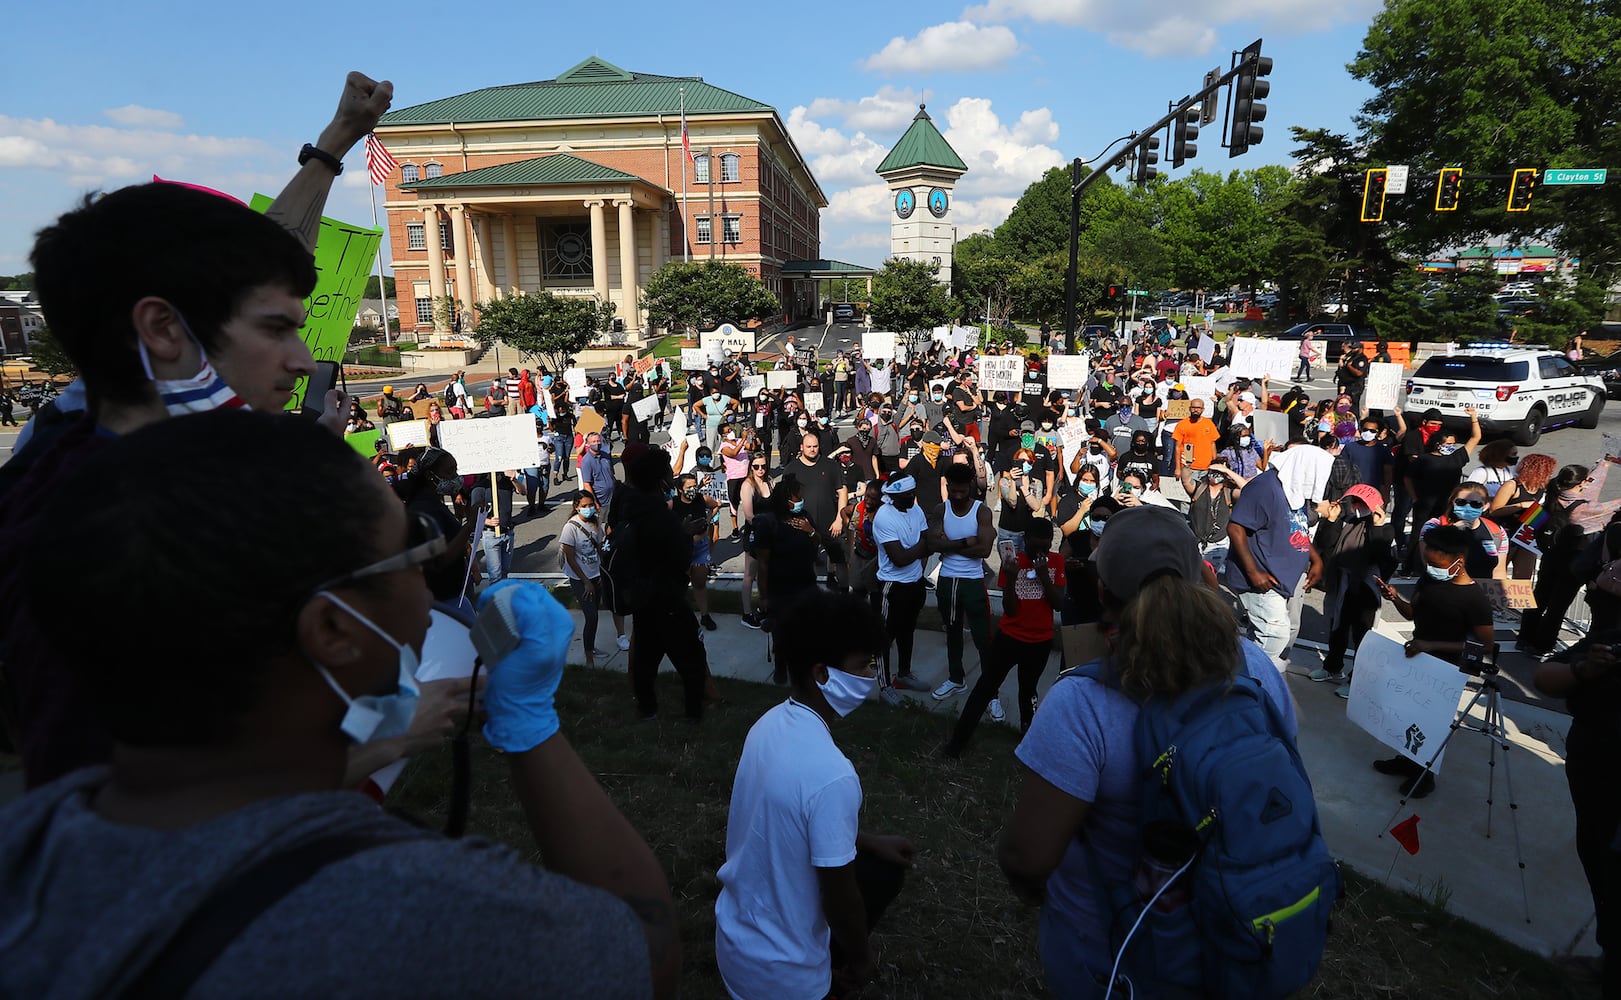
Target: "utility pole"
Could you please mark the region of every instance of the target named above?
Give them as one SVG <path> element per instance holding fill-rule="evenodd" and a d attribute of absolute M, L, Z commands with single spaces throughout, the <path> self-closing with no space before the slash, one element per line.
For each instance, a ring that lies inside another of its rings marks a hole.
<path fill-rule="evenodd" d="M 706 147 L 706 159 L 708 186 L 708 210 L 711 227 L 710 254 L 712 260 L 716 255 L 716 245 L 724 233 L 724 225 L 717 227 L 718 220 L 715 214 L 714 188 L 716 164 L 713 147 Z"/>

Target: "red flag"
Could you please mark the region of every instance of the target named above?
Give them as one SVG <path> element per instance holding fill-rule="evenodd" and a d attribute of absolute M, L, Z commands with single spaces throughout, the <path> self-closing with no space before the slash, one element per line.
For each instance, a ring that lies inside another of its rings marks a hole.
<path fill-rule="evenodd" d="M 685 112 L 683 106 L 681 122 L 681 138 L 686 157 L 691 161 L 695 163 L 695 159 L 692 152 L 686 119 Z"/>
<path fill-rule="evenodd" d="M 397 162 L 374 134 L 369 134 L 365 138 L 364 147 L 366 162 L 372 185 L 382 185 L 397 166 Z"/>
<path fill-rule="evenodd" d="M 1401 846 L 1411 855 L 1416 855 L 1420 849 L 1418 830 L 1419 816 L 1415 814 L 1393 827 L 1389 831 Z"/>

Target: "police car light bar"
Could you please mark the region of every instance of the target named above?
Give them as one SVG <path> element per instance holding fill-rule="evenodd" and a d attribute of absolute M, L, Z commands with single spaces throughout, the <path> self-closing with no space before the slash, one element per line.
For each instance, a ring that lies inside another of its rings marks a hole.
<path fill-rule="evenodd" d="M 1459 345 L 1457 349 L 1459 353 L 1496 350 L 1551 350 L 1550 345 L 1512 342 L 1479 342 L 1466 345 Z"/>

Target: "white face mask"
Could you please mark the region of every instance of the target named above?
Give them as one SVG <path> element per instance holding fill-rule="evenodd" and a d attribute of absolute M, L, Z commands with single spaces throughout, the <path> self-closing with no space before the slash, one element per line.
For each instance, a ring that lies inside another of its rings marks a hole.
<path fill-rule="evenodd" d="M 400 643 L 370 620 L 332 593 L 323 590 L 316 596 L 323 596 L 345 611 L 396 649 L 399 657 L 398 689 L 391 694 L 351 697 L 341 688 L 326 668 L 312 659 L 312 663 L 332 690 L 348 707 L 339 728 L 356 743 L 363 744 L 402 735 L 409 729 L 419 697 L 415 674 L 419 665 L 418 654 L 411 646 Z"/>
<path fill-rule="evenodd" d="M 1454 563 L 1453 565 L 1444 567 L 1429 565 L 1425 566 L 1426 573 L 1433 579 L 1440 581 L 1450 581 L 1455 579 L 1459 571 L 1459 563 Z"/>
<path fill-rule="evenodd" d="M 865 677 L 848 673 L 840 669 L 828 667 L 828 680 L 817 685 L 830 707 L 841 718 L 847 716 L 864 702 L 876 686 L 877 677 Z"/>
<path fill-rule="evenodd" d="M 146 376 L 154 385 L 170 416 L 179 416 L 191 413 L 201 413 L 226 408 L 248 408 L 238 395 L 213 368 L 200 342 L 192 332 L 186 320 L 177 311 L 176 316 L 180 324 L 199 351 L 201 366 L 193 377 L 182 379 L 159 379 L 155 377 L 144 342 L 137 336 L 137 348 Z"/>
<path fill-rule="evenodd" d="M 1365 442 L 1373 442 L 1377 437 L 1377 432 L 1365 430 L 1359 433 L 1361 440 Z"/>

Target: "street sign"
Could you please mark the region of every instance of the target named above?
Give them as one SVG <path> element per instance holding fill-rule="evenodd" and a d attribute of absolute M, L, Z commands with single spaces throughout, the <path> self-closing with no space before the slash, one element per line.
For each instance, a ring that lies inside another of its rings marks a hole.
<path fill-rule="evenodd" d="M 1402 194 L 1406 193 L 1409 170 L 1408 165 L 1391 165 L 1387 167 L 1386 194 Z"/>
<path fill-rule="evenodd" d="M 1587 168 L 1583 169 L 1545 169 L 1542 183 L 1549 185 L 1600 185 L 1606 183 L 1607 168 Z"/>
<path fill-rule="evenodd" d="M 1130 289 L 1127 293 L 1133 296 L 1145 296 L 1151 294 L 1148 291 L 1140 289 Z"/>

